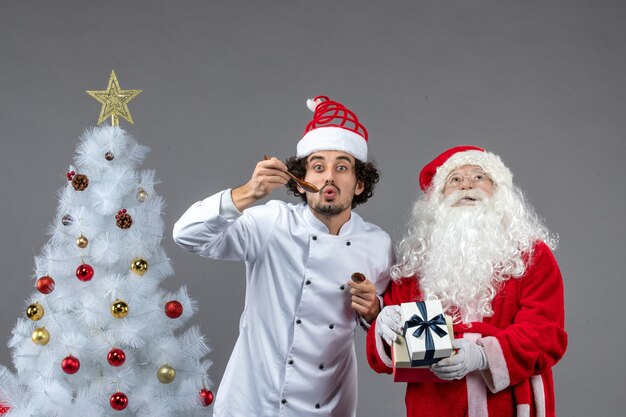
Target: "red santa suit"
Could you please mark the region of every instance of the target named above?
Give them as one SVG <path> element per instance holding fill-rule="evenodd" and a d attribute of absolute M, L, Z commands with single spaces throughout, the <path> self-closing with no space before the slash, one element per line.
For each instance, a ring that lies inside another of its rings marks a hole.
<path fill-rule="evenodd" d="M 564 354 L 567 344 L 567 335 L 564 329 L 564 307 L 562 278 L 557 264 L 548 246 L 541 241 L 535 247 L 527 262 L 526 272 L 519 278 L 510 278 L 503 283 L 492 303 L 494 315 L 468 325 L 454 325 L 455 338 L 468 338 L 483 346 L 489 366 L 486 370 L 472 372 L 460 380 L 435 382 L 407 383 L 406 398 L 407 416 L 426 417 L 483 417 L 487 416 L 508 417 L 555 417 L 555 407 L 552 368 Z M 378 373 L 392 373 L 389 348 L 376 332 L 375 322 L 367 334 L 367 355 L 370 366 Z M 424 300 L 415 276 L 392 282 L 384 297 L 385 305 L 396 305 L 401 303 Z"/>

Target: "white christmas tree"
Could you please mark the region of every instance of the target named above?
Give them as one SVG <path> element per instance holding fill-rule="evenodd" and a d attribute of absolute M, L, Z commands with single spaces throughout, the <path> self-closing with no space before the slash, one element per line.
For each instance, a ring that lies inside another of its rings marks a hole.
<path fill-rule="evenodd" d="M 174 272 L 161 244 L 164 230 L 162 215 L 164 201 L 155 191 L 156 178 L 153 170 L 138 170 L 148 151 L 119 126 L 118 115 L 133 123 L 126 104 L 141 90 L 121 90 L 113 72 L 107 90 L 87 92 L 103 103 L 99 123 L 111 117 L 112 125 L 89 129 L 81 137 L 72 166 L 67 174 L 67 184 L 60 190 L 57 214 L 49 230 L 51 237 L 35 260 L 36 292 L 27 300 L 26 317 L 18 319 L 10 343 L 16 374 L 0 365 L 0 412 L 12 417 L 189 416 L 206 415 L 213 398 L 207 371 L 211 364 L 205 357 L 209 350 L 201 333 L 195 326 L 184 331 L 183 326 L 194 313 L 195 306 L 184 287 L 174 294 L 164 291 L 158 285 Z"/>

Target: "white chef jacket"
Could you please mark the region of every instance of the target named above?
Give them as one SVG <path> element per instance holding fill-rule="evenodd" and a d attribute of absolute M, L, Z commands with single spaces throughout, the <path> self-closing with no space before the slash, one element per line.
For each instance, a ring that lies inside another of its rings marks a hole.
<path fill-rule="evenodd" d="M 276 200 L 246 209 L 242 215 L 229 216 L 220 212 L 220 204 L 234 208 L 228 189 L 191 206 L 174 226 L 174 238 L 177 244 L 187 250 L 209 258 L 246 261 L 246 283 L 245 306 L 239 322 L 239 335 L 216 396 L 214 417 L 283 417 L 324 416 L 348 417 L 356 415 L 357 389 L 357 374 L 353 338 L 357 323 L 357 315 L 351 307 L 351 295 L 346 282 L 354 272 L 361 272 L 374 283 L 378 294 L 385 290 L 389 281 L 388 270 L 393 259 L 390 236 L 374 224 L 365 222 L 355 211 L 336 235 L 330 235 L 326 226 L 316 218 L 306 204 L 291 204 Z"/>

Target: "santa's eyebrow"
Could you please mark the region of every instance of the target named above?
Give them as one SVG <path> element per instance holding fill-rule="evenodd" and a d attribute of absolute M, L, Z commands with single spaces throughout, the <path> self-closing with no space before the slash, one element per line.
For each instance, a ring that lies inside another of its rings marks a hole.
<path fill-rule="evenodd" d="M 475 168 L 474 168 L 469 171 L 471 173 L 477 173 L 488 174 L 488 172 L 483 169 L 479 167 Z M 456 171 L 452 171 L 448 176 L 448 178 L 454 175 L 460 174 L 463 172 L 460 170 L 454 170 Z"/>

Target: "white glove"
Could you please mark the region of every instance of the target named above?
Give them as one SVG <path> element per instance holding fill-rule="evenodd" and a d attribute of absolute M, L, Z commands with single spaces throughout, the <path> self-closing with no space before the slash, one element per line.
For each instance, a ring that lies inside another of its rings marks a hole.
<path fill-rule="evenodd" d="M 489 368 L 483 347 L 464 339 L 456 339 L 452 341 L 452 347 L 458 350 L 456 354 L 448 358 L 443 359 L 437 363 L 433 364 L 430 369 L 437 377 L 443 380 L 449 380 L 460 379 L 464 377 L 469 373 L 476 370 L 483 370 Z"/>
<path fill-rule="evenodd" d="M 385 306 L 376 318 L 376 330 L 379 336 L 383 338 L 387 344 L 391 346 L 396 339 L 398 334 L 402 333 L 402 323 L 400 310 L 400 306 L 396 305 L 389 306 Z"/>

